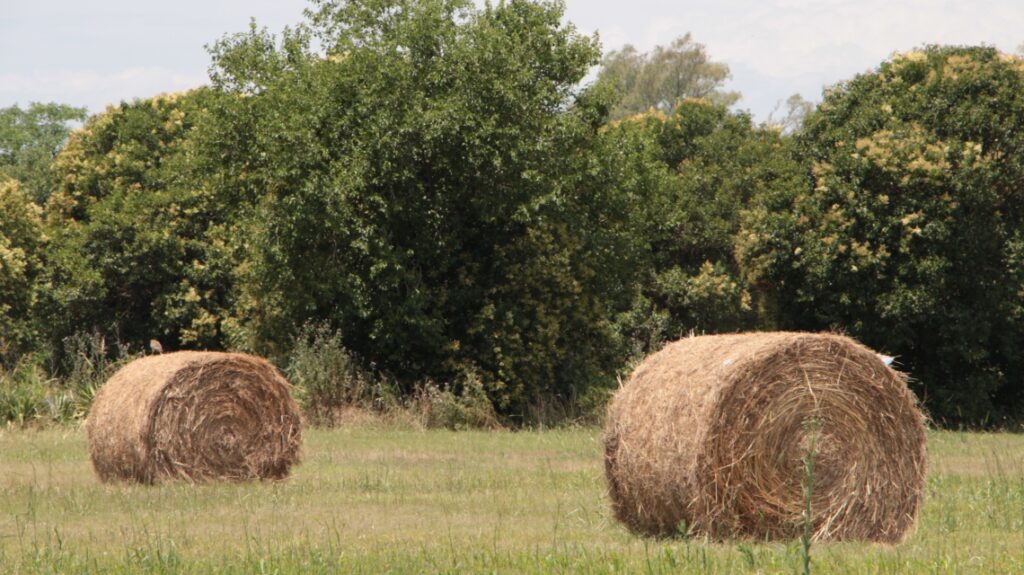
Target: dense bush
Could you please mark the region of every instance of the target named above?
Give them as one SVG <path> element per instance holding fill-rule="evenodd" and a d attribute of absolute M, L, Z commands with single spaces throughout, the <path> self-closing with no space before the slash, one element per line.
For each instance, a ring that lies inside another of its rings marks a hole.
<path fill-rule="evenodd" d="M 285 372 L 290 382 L 296 386 L 297 397 L 305 415 L 315 423 L 330 424 L 346 409 L 378 409 L 395 404 L 396 399 L 390 387 L 384 384 L 385 380 L 364 367 L 344 346 L 340 333 L 332 330 L 326 325 L 309 324 L 301 330 L 289 355 Z"/>
<path fill-rule="evenodd" d="M 32 311 L 38 288 L 37 282 L 42 270 L 41 252 L 45 242 L 40 215 L 41 211 L 22 190 L 18 181 L 0 176 L 0 369 L 13 364 L 19 355 L 28 351 L 37 341 Z"/>
<path fill-rule="evenodd" d="M 482 382 L 476 374 L 469 372 L 458 377 L 453 384 L 437 385 L 431 382 L 424 383 L 415 391 L 413 404 L 424 426 L 430 428 L 442 428 L 455 430 L 474 429 L 492 429 L 500 427 L 497 414 Z"/>
<path fill-rule="evenodd" d="M 216 233 L 226 214 L 214 201 L 195 171 L 189 135 L 202 113 L 208 94 L 201 90 L 121 104 L 93 117 L 75 134 L 53 164 L 58 187 L 47 203 L 47 228 L 51 238 L 47 253 L 46 288 L 41 297 L 40 312 L 47 325 L 51 341 L 58 345 L 70 334 L 99 330 L 109 339 L 140 347 L 152 337 L 161 340 L 169 350 L 183 346 L 218 346 L 230 268 L 220 256 L 226 242 Z"/>
<path fill-rule="evenodd" d="M 461 374 L 452 382 L 441 384 L 426 380 L 417 383 L 412 393 L 401 396 L 392 376 L 375 370 L 375 363 L 366 366 L 344 347 L 341 335 L 324 324 L 308 324 L 302 328 L 288 356 L 286 374 L 295 387 L 297 398 L 307 418 L 315 424 L 332 425 L 352 416 L 354 411 L 371 412 L 382 417 L 430 428 L 445 428 L 454 429 L 496 427 L 499 419 L 481 381 L 473 372 Z"/>
<path fill-rule="evenodd" d="M 628 304 L 629 260 L 621 257 L 619 226 L 626 219 L 607 186 L 583 173 L 610 99 L 601 90 L 577 92 L 575 87 L 600 56 L 595 42 L 561 23 L 562 10 L 556 4 L 514 1 L 479 9 L 462 0 L 322 2 L 312 19 L 312 32 L 301 29 L 286 33 L 280 42 L 258 30 L 224 39 L 215 49 L 214 84 L 224 95 L 202 140 L 214 150 L 205 156 L 230 160 L 219 168 L 220 195 L 250 201 L 254 207 L 241 235 L 247 240 L 237 269 L 238 297 L 231 327 L 234 344 L 275 356 L 285 351 L 298 326 L 309 320 L 326 321 L 344 334 L 344 346 L 394 375 L 407 393 L 421 380 L 449 381 L 467 370 L 478 373 L 489 396 L 507 413 L 523 413 L 525 404 L 542 395 L 565 397 L 594 384 L 611 384 L 622 355 L 610 320 L 617 305 Z M 307 49 L 314 31 L 327 52 L 326 58 Z"/>
<path fill-rule="evenodd" d="M 749 116 L 703 100 L 681 101 L 672 114 L 646 113 L 611 125 L 604 133 L 604 147 L 595 153 L 600 161 L 613 163 L 620 175 L 604 175 L 630 200 L 630 234 L 640 270 L 632 310 L 619 319 L 620 327 L 641 354 L 691 332 L 704 333 L 744 330 L 758 325 L 758 305 L 733 255 L 742 212 L 760 197 L 799 189 L 804 183 L 802 167 L 794 158 L 790 145 L 776 130 L 755 127 Z"/>
<path fill-rule="evenodd" d="M 910 373 L 934 415 L 943 420 L 981 423 L 1016 411 L 1024 398 L 1021 369 L 1024 320 L 1022 260 L 1024 244 L 1024 62 L 989 48 L 932 47 L 894 57 L 875 70 L 834 87 L 807 121 L 801 143 L 811 166 L 810 185 L 794 194 L 784 189 L 766 196 L 759 208 L 752 212 L 740 236 L 742 260 L 750 279 L 771 295 L 780 325 L 797 328 L 845 330 L 877 349 L 893 354 Z"/>

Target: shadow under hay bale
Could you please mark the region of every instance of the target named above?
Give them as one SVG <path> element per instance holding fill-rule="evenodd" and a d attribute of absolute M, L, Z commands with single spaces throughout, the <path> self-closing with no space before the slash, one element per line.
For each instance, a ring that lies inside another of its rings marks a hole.
<path fill-rule="evenodd" d="M 97 393 L 86 422 L 91 458 L 98 476 L 104 481 L 134 481 L 150 483 L 166 479 L 182 479 L 194 482 L 216 480 L 283 479 L 298 460 L 302 438 L 300 412 L 290 393 L 290 385 L 271 364 L 262 359 L 242 354 L 207 352 L 178 352 L 139 358 L 115 373 Z"/>
<path fill-rule="evenodd" d="M 914 524 L 922 500 L 925 476 L 925 418 L 903 376 L 885 365 L 875 353 L 845 336 L 795 333 L 756 333 L 692 337 L 671 344 L 643 361 L 611 402 L 605 430 L 605 467 L 614 514 L 634 532 L 665 537 L 682 531 L 710 538 L 790 539 L 803 532 L 805 457 L 814 434 L 814 469 L 811 523 L 815 540 L 862 540 L 891 543 L 900 542 Z"/>

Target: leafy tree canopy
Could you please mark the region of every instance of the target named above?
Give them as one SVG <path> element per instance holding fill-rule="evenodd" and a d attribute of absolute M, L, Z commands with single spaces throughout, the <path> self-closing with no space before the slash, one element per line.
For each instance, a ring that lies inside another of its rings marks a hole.
<path fill-rule="evenodd" d="M 26 351 L 28 345 L 33 343 L 34 333 L 31 312 L 34 301 L 36 288 L 35 282 L 41 271 L 40 251 L 45 241 L 41 227 L 40 209 L 21 188 L 18 181 L 0 176 L 0 368 L 10 363 L 17 354 Z"/>
<path fill-rule="evenodd" d="M 677 339 L 690 332 L 718 332 L 752 328 L 757 322 L 757 304 L 734 259 L 735 239 L 740 227 L 740 214 L 762 196 L 799 188 L 803 182 L 802 166 L 795 160 L 789 140 L 781 138 L 777 130 L 755 127 L 747 114 L 730 112 L 724 105 L 690 98 L 681 102 L 670 116 L 655 111 L 614 124 L 605 132 L 610 158 L 618 149 L 630 154 L 632 165 L 626 164 L 632 179 L 623 183 L 621 187 L 634 193 L 631 212 L 632 229 L 642 254 L 642 277 L 632 311 L 622 321 L 632 340 L 642 343 L 641 352 L 656 349 L 661 341 Z"/>
<path fill-rule="evenodd" d="M 220 340 L 221 307 L 226 296 L 226 271 L 219 264 L 225 240 L 216 235 L 217 226 L 226 220 L 225 211 L 213 201 L 194 166 L 194 148 L 188 137 L 199 121 L 211 96 L 206 89 L 123 103 L 89 119 L 82 129 L 75 132 L 52 166 L 59 186 L 47 203 L 47 222 L 52 241 L 47 252 L 47 290 L 41 304 L 54 342 L 76 332 L 98 330 L 131 345 L 142 345 L 151 338 L 159 338 L 170 350 L 184 344 L 216 347 Z"/>
<path fill-rule="evenodd" d="M 244 254 L 237 268 L 239 295 L 231 329 L 236 344 L 273 354 L 285 349 L 297 327 L 309 320 L 326 320 L 342 331 L 347 347 L 407 382 L 427 376 L 447 381 L 460 372 L 479 371 L 491 398 L 507 413 L 521 413 L 526 404 L 546 395 L 566 398 L 597 381 L 611 381 L 620 357 L 610 321 L 614 307 L 628 304 L 629 263 L 619 231 L 626 216 L 606 185 L 589 172 L 590 152 L 609 106 L 610 94 L 600 88 L 581 91 L 576 86 L 599 58 L 597 42 L 563 23 L 560 3 L 515 0 L 476 9 L 471 2 L 448 0 L 365 0 L 315 3 L 308 25 L 285 31 L 279 40 L 254 27 L 248 33 L 227 37 L 213 48 L 215 88 L 225 95 L 201 138 L 211 151 L 203 156 L 227 159 L 215 178 L 224 197 L 249 198 L 255 210 L 246 221 Z M 309 49 L 315 38 L 325 53 Z"/>
<path fill-rule="evenodd" d="M 753 212 L 740 236 L 741 258 L 750 280 L 773 294 L 779 304 L 780 320 L 785 327 L 845 329 L 875 348 L 896 356 L 916 379 L 935 416 L 946 420 L 981 422 L 1022 404 L 1022 378 L 1024 215 L 1024 61 L 989 48 L 929 47 L 900 55 L 828 92 L 818 110 L 809 116 L 801 140 L 810 165 L 810 185 L 798 192 L 771 195 Z"/>

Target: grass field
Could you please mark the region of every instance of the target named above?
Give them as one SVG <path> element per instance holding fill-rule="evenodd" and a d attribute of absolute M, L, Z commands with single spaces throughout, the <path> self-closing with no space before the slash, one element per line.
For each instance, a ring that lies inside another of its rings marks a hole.
<path fill-rule="evenodd" d="M 201 486 L 175 484 L 153 487 L 100 485 L 92 474 L 83 433 L 75 428 L 38 431 L 0 431 L 0 573 L 382 573 L 464 572 L 535 573 L 566 572 L 609 573 L 793 573 L 802 568 L 797 544 L 713 544 L 682 540 L 646 540 L 632 536 L 612 520 L 604 493 L 598 429 L 511 433 L 422 431 L 357 428 L 308 431 L 304 462 L 288 482 Z M 1024 435 L 938 432 L 929 435 L 930 469 L 927 499 L 917 531 L 905 544 L 892 548 L 865 544 L 821 544 L 812 548 L 814 570 L 824 573 L 1024 573 Z"/>

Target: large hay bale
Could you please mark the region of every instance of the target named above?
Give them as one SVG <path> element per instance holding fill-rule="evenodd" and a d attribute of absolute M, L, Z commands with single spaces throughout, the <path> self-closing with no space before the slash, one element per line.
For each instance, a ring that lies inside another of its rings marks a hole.
<path fill-rule="evenodd" d="M 262 359 L 242 354 L 206 352 L 178 352 L 137 359 L 116 372 L 97 393 L 86 423 L 92 462 L 101 481 L 129 480 L 150 483 L 164 479 L 183 479 L 194 482 L 217 480 L 280 479 L 287 476 L 292 465 L 297 462 L 301 443 L 301 421 L 298 407 L 290 395 L 290 385 L 271 364 Z"/>
<path fill-rule="evenodd" d="M 901 541 L 915 521 L 922 499 L 925 475 L 925 418 L 904 378 L 881 361 L 875 353 L 845 336 L 795 333 L 756 333 L 692 337 L 671 344 L 642 362 L 611 402 L 605 432 L 605 466 L 614 512 L 632 531 L 654 535 L 672 535 L 681 529 L 694 535 L 712 538 L 786 539 L 801 535 L 803 526 L 805 472 L 804 460 L 813 436 L 814 467 L 812 501 L 812 536 L 818 540 L 864 540 L 893 543 Z"/>

